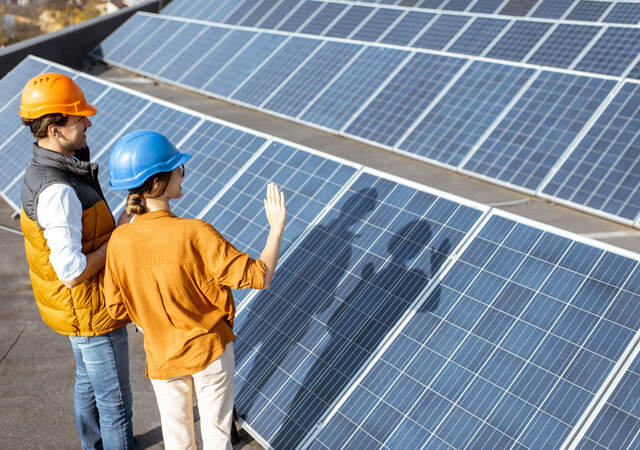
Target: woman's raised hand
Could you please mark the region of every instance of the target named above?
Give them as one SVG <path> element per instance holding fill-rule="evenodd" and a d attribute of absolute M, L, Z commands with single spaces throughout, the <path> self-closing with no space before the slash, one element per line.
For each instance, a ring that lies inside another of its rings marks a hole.
<path fill-rule="evenodd" d="M 275 230 L 283 230 L 286 220 L 286 211 L 284 193 L 280 192 L 278 186 L 273 183 L 269 183 L 267 187 L 266 199 L 264 199 L 266 217 L 271 228 Z"/>

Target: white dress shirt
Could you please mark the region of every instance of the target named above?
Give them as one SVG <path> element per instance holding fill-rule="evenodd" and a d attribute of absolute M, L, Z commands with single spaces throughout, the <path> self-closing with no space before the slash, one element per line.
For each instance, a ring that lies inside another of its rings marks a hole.
<path fill-rule="evenodd" d="M 82 252 L 82 205 L 75 191 L 71 186 L 60 183 L 55 183 L 48 186 L 39 193 L 37 204 L 37 221 L 44 230 L 44 236 L 50 249 L 49 259 L 60 281 L 70 281 L 78 277 L 86 267 L 86 257 Z"/>

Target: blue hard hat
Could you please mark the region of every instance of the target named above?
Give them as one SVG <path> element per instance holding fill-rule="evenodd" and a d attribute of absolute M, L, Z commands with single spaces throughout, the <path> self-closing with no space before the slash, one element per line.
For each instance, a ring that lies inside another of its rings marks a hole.
<path fill-rule="evenodd" d="M 115 144 L 111 152 L 108 163 L 109 173 L 109 186 L 115 190 L 131 189 L 142 186 L 147 179 L 158 173 L 171 171 L 189 159 L 193 155 L 179 152 L 176 148 L 166 137 L 159 133 L 151 130 L 139 130 L 121 137 Z"/>

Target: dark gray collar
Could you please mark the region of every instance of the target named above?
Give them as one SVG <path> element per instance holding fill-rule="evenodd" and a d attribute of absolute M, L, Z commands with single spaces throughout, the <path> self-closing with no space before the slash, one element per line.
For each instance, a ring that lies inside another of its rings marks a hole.
<path fill-rule="evenodd" d="M 36 165 L 56 168 L 73 174 L 83 178 L 97 178 L 98 169 L 98 165 L 89 161 L 89 149 L 86 147 L 76 152 L 77 157 L 70 157 L 54 151 L 43 148 L 34 143 L 33 146 L 33 153 L 32 164 Z"/>

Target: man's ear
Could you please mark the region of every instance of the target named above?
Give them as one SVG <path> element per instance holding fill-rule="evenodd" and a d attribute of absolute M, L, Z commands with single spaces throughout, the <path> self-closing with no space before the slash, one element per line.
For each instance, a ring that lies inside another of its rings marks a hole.
<path fill-rule="evenodd" d="M 61 135 L 59 128 L 56 125 L 52 124 L 48 126 L 47 131 L 47 137 L 52 138 L 59 138 Z"/>

